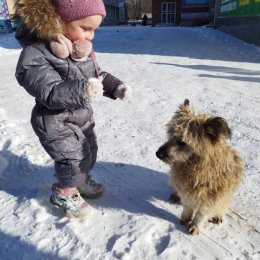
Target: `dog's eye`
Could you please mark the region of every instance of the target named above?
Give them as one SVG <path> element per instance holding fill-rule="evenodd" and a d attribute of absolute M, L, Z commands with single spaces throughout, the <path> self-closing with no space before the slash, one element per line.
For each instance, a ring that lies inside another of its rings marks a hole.
<path fill-rule="evenodd" d="M 182 147 L 186 146 L 186 143 L 180 140 L 179 140 L 175 143 L 179 146 Z"/>

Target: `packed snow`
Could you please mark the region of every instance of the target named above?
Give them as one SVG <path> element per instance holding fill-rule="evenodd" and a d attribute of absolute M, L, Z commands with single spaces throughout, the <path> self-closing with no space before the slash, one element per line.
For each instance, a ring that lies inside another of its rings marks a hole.
<path fill-rule="evenodd" d="M 126 102 L 104 98 L 93 104 L 99 147 L 98 160 L 92 174 L 94 179 L 105 184 L 106 190 L 101 198 L 88 201 L 90 210 L 85 220 L 68 219 L 61 210 L 52 207 L 49 202 L 51 186 L 55 181 L 53 163 L 41 146 L 30 125 L 30 114 L 35 100 L 17 82 L 14 75 L 16 65 L 21 49 L 15 39 L 14 34 L 0 34 L 0 259 L 5 260 L 72 260 L 76 259 L 111 260 L 117 259 L 128 260 L 244 259 L 260 259 L 260 131 L 260 47 L 241 41 L 215 29 L 206 27 L 121 27 L 101 27 L 96 33 L 94 45 L 98 62 L 101 67 L 124 81 L 133 87 L 133 97 Z M 187 97 L 197 110 L 226 118 L 233 133 L 230 143 L 240 152 L 244 160 L 245 174 L 242 184 L 235 194 L 232 205 L 222 225 L 207 223 L 199 236 L 189 236 L 185 227 L 179 224 L 182 206 L 170 203 L 169 199 L 172 189 L 168 184 L 168 166 L 156 158 L 155 153 L 158 148 L 166 139 L 166 125 L 179 105 Z"/>

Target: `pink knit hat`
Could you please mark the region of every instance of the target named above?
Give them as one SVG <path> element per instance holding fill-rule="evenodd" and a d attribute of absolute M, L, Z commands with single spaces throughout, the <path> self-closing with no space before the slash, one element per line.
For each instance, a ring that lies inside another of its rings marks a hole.
<path fill-rule="evenodd" d="M 104 17 L 105 17 L 106 13 L 105 7 L 103 1 L 101 0 L 53 0 L 53 3 L 56 8 L 57 11 L 61 18 L 64 22 L 68 22 L 82 19 L 83 18 L 94 15 L 100 15 Z"/>

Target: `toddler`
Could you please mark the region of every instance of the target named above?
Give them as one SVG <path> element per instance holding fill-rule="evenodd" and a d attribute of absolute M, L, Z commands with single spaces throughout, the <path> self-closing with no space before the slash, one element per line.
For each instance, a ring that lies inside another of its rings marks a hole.
<path fill-rule="evenodd" d="M 100 196 L 104 190 L 103 185 L 94 181 L 89 174 L 96 161 L 98 147 L 94 130 L 93 110 L 90 103 L 103 95 L 113 99 L 119 98 L 125 101 L 131 94 L 131 88 L 120 80 L 108 73 L 101 70 L 97 64 L 91 41 L 94 37 L 95 31 L 100 25 L 106 14 L 105 8 L 102 0 L 17 0 L 16 11 L 22 21 L 16 32 L 16 37 L 23 47 L 16 69 L 16 77 L 19 84 L 25 88 L 27 92 L 35 98 L 36 103 L 32 111 L 31 122 L 34 131 L 38 137 L 41 144 L 54 161 L 55 173 L 58 182 L 52 185 L 52 195 L 50 199 L 51 203 L 63 209 L 71 216 L 80 217 L 86 213 L 87 203 L 82 196 L 88 199 Z"/>

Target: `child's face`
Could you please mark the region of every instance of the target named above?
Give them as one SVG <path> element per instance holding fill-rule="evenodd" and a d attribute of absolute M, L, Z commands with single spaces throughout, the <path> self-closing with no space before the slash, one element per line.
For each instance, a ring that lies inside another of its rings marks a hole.
<path fill-rule="evenodd" d="M 95 30 L 99 27 L 102 21 L 102 16 L 100 15 L 94 15 L 79 20 L 73 21 L 66 23 L 64 28 L 65 32 L 65 36 L 71 40 L 71 41 L 75 41 L 81 39 L 85 39 L 91 41 L 94 37 Z"/>

